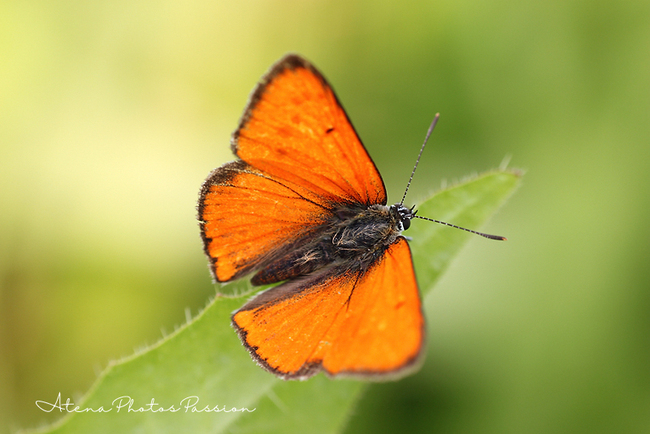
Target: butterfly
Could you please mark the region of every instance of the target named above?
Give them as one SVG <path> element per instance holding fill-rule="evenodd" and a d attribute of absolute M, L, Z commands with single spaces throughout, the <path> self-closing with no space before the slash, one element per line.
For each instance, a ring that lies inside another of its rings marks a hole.
<path fill-rule="evenodd" d="M 401 231 L 408 229 L 416 212 L 400 203 L 388 207 L 383 180 L 332 89 L 321 73 L 304 58 L 290 53 L 275 63 L 254 89 L 231 141 L 232 152 L 239 158 L 212 171 L 202 186 L 198 206 L 200 230 L 215 282 L 227 282 L 252 274 L 252 285 L 280 284 L 258 294 L 232 315 L 232 325 L 255 361 L 265 369 L 283 379 L 305 379 L 321 371 L 332 377 L 351 376 L 381 380 L 398 378 L 416 369 L 422 359 L 425 340 L 425 320 L 409 245 Z M 490 238 L 505 238 L 469 231 Z"/>

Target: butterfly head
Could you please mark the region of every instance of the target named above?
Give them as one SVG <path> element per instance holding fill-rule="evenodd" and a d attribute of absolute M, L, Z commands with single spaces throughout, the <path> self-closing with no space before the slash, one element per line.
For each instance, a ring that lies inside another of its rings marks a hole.
<path fill-rule="evenodd" d="M 411 220 L 416 217 L 417 211 L 414 211 L 415 206 L 408 208 L 400 203 L 396 203 L 390 207 L 390 212 L 396 220 L 399 226 L 399 230 L 401 231 L 409 229 Z"/>

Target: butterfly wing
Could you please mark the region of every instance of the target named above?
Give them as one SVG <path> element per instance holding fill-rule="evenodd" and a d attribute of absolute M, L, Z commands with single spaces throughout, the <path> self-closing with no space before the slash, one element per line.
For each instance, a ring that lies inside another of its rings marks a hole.
<path fill-rule="evenodd" d="M 423 348 L 425 324 L 409 247 L 405 239 L 400 236 L 365 272 L 332 268 L 302 281 L 292 281 L 261 293 L 233 315 L 233 323 L 244 343 L 258 363 L 271 372 L 286 379 L 307 378 L 324 369 L 330 376 L 353 375 L 381 379 L 398 376 L 416 365 Z"/>
<path fill-rule="evenodd" d="M 256 269 L 275 258 L 284 256 L 295 246 L 312 236 L 325 221 L 328 215 L 323 205 L 307 200 L 285 185 L 279 180 L 249 165 L 243 161 L 239 160 L 227 164 L 215 170 L 210 176 L 203 187 L 199 204 L 199 217 L 205 252 L 210 259 L 212 272 L 216 281 L 223 282 L 238 278 Z"/>
<path fill-rule="evenodd" d="M 366 204 L 386 204 L 386 191 L 380 175 L 333 91 L 323 76 L 307 61 L 296 55 L 287 55 L 273 66 L 253 92 L 238 129 L 233 136 L 232 147 L 237 156 L 251 165 L 273 176 L 284 180 L 307 198 L 324 198 L 335 203 L 350 202 Z"/>
<path fill-rule="evenodd" d="M 386 204 L 386 194 L 382 179 L 331 88 L 321 74 L 305 60 L 290 54 L 275 64 L 263 78 L 251 95 L 248 105 L 232 138 L 232 150 L 241 159 L 218 168 L 208 177 L 201 190 L 198 211 L 205 251 L 210 259 L 215 280 L 223 282 L 238 278 L 271 262 L 312 237 L 331 218 L 338 207 L 349 203 L 367 204 Z"/>

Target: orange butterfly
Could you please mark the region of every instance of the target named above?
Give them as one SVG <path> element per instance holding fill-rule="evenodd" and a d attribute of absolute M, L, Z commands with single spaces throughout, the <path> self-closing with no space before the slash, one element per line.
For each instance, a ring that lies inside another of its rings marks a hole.
<path fill-rule="evenodd" d="M 232 136 L 231 147 L 238 159 L 214 170 L 202 186 L 198 209 L 202 237 L 214 279 L 219 282 L 227 282 L 254 272 L 251 283 L 257 285 L 285 282 L 256 296 L 232 315 L 232 323 L 245 347 L 262 367 L 284 379 L 305 379 L 323 370 L 330 376 L 359 376 L 378 379 L 395 378 L 416 367 L 424 351 L 425 323 L 409 246 L 401 232 L 409 227 L 415 212 L 399 203 L 388 207 L 385 188 L 381 177 L 327 81 L 308 61 L 296 55 L 287 55 L 271 67 L 252 93 L 237 129 Z M 489 238 L 504 238 L 478 233 Z"/>

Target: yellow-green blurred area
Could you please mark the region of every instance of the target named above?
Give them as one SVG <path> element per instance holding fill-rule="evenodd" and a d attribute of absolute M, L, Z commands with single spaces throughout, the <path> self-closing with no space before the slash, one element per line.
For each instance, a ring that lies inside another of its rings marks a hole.
<path fill-rule="evenodd" d="M 91 2 L 5 1 L 0 4 L 0 418 L 3 432 L 53 421 L 58 415 L 38 410 L 35 400 L 79 399 L 109 362 L 155 341 L 202 308 L 214 293 L 194 216 L 198 189 L 210 170 L 231 159 L 229 139 L 253 86 L 269 66 L 287 51 L 299 52 L 313 62 L 331 82 L 383 176 L 392 202 L 399 201 L 428 126 L 437 111 L 442 117 L 424 154 L 407 201 L 415 204 L 444 183 L 497 166 L 510 154 L 510 166 L 527 170 L 522 188 L 483 230 L 509 237 L 504 244 L 473 237 L 427 301 L 429 333 L 427 362 L 418 374 L 396 383 L 373 385 L 350 417 L 347 432 L 650 433 L 650 2 L 644 0 L 456 1 L 402 2 L 372 1 L 103 1 Z"/>

